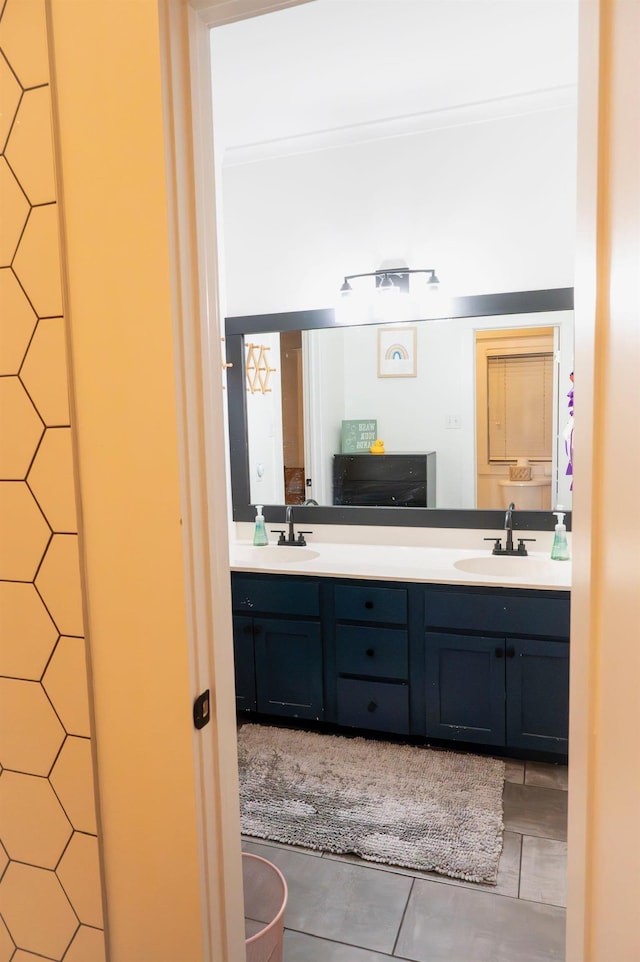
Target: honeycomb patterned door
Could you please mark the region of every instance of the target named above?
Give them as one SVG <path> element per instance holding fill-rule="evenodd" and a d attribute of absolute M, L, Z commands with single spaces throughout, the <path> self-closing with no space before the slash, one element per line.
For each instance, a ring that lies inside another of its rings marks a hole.
<path fill-rule="evenodd" d="M 105 952 L 88 687 L 83 622 L 73 462 L 73 429 L 70 418 L 53 151 L 50 85 L 44 0 L 0 0 L 0 962 L 38 958 L 71 962 L 104 962 Z"/>

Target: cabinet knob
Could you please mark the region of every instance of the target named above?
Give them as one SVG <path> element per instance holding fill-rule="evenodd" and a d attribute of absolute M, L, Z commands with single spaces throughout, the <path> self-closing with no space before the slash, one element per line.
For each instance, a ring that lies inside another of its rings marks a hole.
<path fill-rule="evenodd" d="M 503 657 L 504 652 L 502 647 L 497 647 L 495 650 L 495 657 L 499 659 Z"/>
<path fill-rule="evenodd" d="M 254 635 L 257 635 L 256 636 L 261 634 L 263 629 L 260 625 L 254 624 L 253 629 Z"/>
<path fill-rule="evenodd" d="M 374 701 L 372 701 L 368 704 L 367 708 L 368 712 L 373 713 L 371 712 L 375 712 L 378 706 L 377 705 Z"/>
<path fill-rule="evenodd" d="M 371 648 L 367 648 L 365 654 L 369 657 L 373 657 L 375 654 L 375 649 Z"/>
<path fill-rule="evenodd" d="M 252 634 L 253 630 L 252 624 L 248 624 L 244 626 L 242 630 L 245 635 L 247 635 Z"/>
<path fill-rule="evenodd" d="M 364 603 L 365 608 L 370 610 L 374 608 L 374 602 L 369 600 Z"/>
<path fill-rule="evenodd" d="M 516 653 L 514 647 L 510 646 L 506 648 L 506 654 L 508 658 L 514 658 Z"/>

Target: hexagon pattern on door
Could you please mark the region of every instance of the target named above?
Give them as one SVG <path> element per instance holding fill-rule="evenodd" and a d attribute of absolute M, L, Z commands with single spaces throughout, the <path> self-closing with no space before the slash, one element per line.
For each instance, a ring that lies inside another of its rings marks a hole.
<path fill-rule="evenodd" d="M 0 545 L 0 699 L 0 962 L 37 957 L 67 962 L 104 962 L 105 954 L 87 672 L 82 614 L 73 461 L 73 434 L 68 401 L 68 377 L 60 274 L 59 213 L 56 198 L 45 0 L 0 0 L 0 355 Z"/>

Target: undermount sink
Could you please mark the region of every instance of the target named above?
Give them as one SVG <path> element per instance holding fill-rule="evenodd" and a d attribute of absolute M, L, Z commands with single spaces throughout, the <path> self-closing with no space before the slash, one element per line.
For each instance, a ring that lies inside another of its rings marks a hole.
<path fill-rule="evenodd" d="M 541 576 L 549 572 L 549 562 L 544 559 L 513 555 L 509 556 L 487 555 L 473 558 L 462 559 L 454 563 L 454 568 L 467 573 L 485 575 L 493 575 L 497 577 L 515 577 L 519 576 L 530 577 Z"/>
<path fill-rule="evenodd" d="M 319 552 L 306 546 L 278 545 L 271 545 L 262 546 L 244 546 L 237 548 L 235 553 L 240 560 L 250 562 L 255 560 L 263 562 L 267 560 L 271 563 L 286 563 L 311 561 L 319 556 Z"/>

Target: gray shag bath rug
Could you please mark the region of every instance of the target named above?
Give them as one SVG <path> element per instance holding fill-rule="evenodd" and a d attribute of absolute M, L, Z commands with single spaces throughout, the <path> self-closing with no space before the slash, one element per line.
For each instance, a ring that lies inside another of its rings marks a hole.
<path fill-rule="evenodd" d="M 354 737 L 337 736 L 245 723 L 238 733 L 241 822 L 243 834 L 337 854 L 354 853 L 364 859 L 433 872 L 470 881 L 495 884 L 502 845 L 502 799 L 505 765 L 500 760 Z"/>

